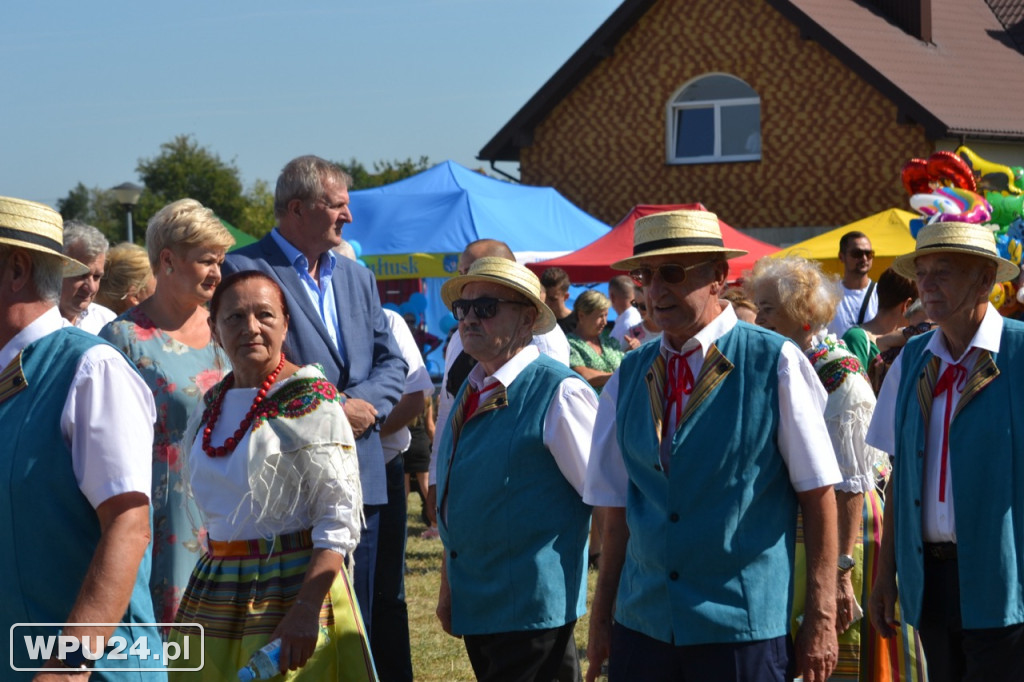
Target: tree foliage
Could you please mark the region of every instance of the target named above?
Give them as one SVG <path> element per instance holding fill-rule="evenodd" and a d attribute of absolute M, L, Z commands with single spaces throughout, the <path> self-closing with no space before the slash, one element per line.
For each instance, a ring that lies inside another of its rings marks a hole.
<path fill-rule="evenodd" d="M 88 188 L 80 181 L 68 194 L 65 198 L 58 200 L 57 207 L 64 220 L 77 220 L 97 227 L 113 244 L 122 241 L 126 238 L 126 222 L 125 211 L 117 202 L 111 191 L 97 188 Z M 138 235 L 137 228 L 134 233 Z"/>
<path fill-rule="evenodd" d="M 373 172 L 368 171 L 364 165 L 355 159 L 351 159 L 348 163 L 333 162 L 339 167 L 346 172 L 354 179 L 350 190 L 358 190 L 376 187 L 395 182 L 428 169 L 430 165 L 428 157 L 422 155 L 417 162 L 409 158 L 404 160 L 384 161 L 373 162 Z"/>

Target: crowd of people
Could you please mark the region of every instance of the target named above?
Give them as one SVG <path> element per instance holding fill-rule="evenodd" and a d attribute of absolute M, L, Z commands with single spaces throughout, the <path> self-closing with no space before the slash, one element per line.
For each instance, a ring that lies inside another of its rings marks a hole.
<path fill-rule="evenodd" d="M 1015 405 L 1023 323 L 1002 317 L 988 301 L 994 284 L 1019 278 L 1021 268 L 998 255 L 991 232 L 979 225 L 941 220 L 921 228 L 915 247 L 872 282 L 873 251 L 867 234 L 849 233 L 838 245 L 842 279 L 797 256 L 761 259 L 739 284 L 728 282 L 728 260 L 746 253 L 724 245 L 716 215 L 702 210 L 670 211 L 637 220 L 632 254 L 611 265 L 624 274 L 568 303 L 569 276 L 555 267 L 536 277 L 503 242 L 485 238 L 467 245 L 440 295 L 459 324 L 447 347 L 439 395 L 424 365 L 417 323 L 382 307 L 373 274 L 357 262 L 341 233 L 351 218 L 348 175 L 324 159 L 304 155 L 285 165 L 275 190 L 275 229 L 241 250 L 213 212 L 190 198 L 169 203 L 148 221 L 145 247 L 109 244 L 99 231 L 32 202 L 0 197 L 0 420 L 7 426 L 0 450 L 4 512 L 0 625 L 11 634 L 11 680 L 234 680 L 258 651 L 274 651 L 273 669 L 291 680 L 411 681 L 414 677 L 404 583 L 409 485 L 423 495 L 426 536 L 441 538 L 436 615 L 444 632 L 461 638 L 476 678 L 487 682 L 731 680 L 1024 680 L 1024 461 L 1012 419 L 996 419 Z M 100 642 L 116 637 L 176 651 L 173 660 L 118 653 Z M 53 633 L 76 642 L 40 656 L 30 639 Z M 572 633 L 587 614 L 588 640 L 584 666 Z M 588 571 L 598 573 L 588 609 Z"/>

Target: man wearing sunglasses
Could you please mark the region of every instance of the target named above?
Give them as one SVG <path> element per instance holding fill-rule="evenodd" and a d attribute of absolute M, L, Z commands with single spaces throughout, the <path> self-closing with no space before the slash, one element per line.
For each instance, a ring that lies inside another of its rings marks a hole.
<path fill-rule="evenodd" d="M 799 671 L 808 682 L 822 682 L 832 673 L 837 655 L 835 624 L 838 545 L 834 486 L 841 478 L 823 416 L 826 394 L 812 367 L 798 347 L 779 335 L 738 321 L 729 302 L 719 300 L 728 274 L 727 259 L 747 253 L 725 247 L 716 215 L 700 210 L 657 214 L 637 220 L 633 256 L 611 266 L 629 273 L 645 290 L 645 300 L 663 331 L 661 342 L 646 344 L 628 354 L 601 394 L 584 494 L 585 502 L 604 509 L 605 526 L 598 582 L 591 610 L 587 681 L 594 680 L 607 657 L 611 682 L 630 680 L 657 682 L 683 679 L 729 681 L 789 680 Z M 790 639 L 797 505 L 802 509 L 807 561 L 807 602 L 795 641 Z"/>
<path fill-rule="evenodd" d="M 444 283 L 440 294 L 459 322 L 458 332 L 466 352 L 478 362 L 458 392 L 450 419 L 442 425 L 437 470 L 437 516 L 444 552 L 437 613 L 445 632 L 462 637 L 478 681 L 579 681 L 580 667 L 573 635 L 574 624 L 585 611 L 590 508 L 581 500 L 597 404 L 596 393 L 576 373 L 531 346 L 534 334 L 547 332 L 556 326 L 554 315 L 544 302 L 540 281 L 529 269 L 505 258 L 486 257 L 476 260 L 468 272 Z"/>
<path fill-rule="evenodd" d="M 828 331 L 841 338 L 849 328 L 874 318 L 878 311 L 878 299 L 875 282 L 870 279 L 869 274 L 873 265 L 874 252 L 870 240 L 863 232 L 851 231 L 842 236 L 839 247 L 839 258 L 844 268 L 844 274 L 841 282 L 843 295 L 832 321 L 828 326 Z"/>

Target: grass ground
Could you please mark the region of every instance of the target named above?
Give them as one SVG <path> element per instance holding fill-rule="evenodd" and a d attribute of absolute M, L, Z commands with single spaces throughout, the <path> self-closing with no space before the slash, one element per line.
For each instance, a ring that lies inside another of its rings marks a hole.
<path fill-rule="evenodd" d="M 406 556 L 406 599 L 408 606 L 413 672 L 416 682 L 471 682 L 474 678 L 462 641 L 445 634 L 435 615 L 442 554 L 442 546 L 439 539 L 424 540 L 419 537 L 425 527 L 420 517 L 421 505 L 416 493 L 409 495 L 408 527 L 408 542 Z M 585 615 L 578 623 L 575 631 L 576 641 L 582 659 L 586 648 L 587 620 Z M 589 587 L 588 600 L 592 596 L 597 574 L 592 570 L 589 575 Z M 582 661 L 583 669 L 586 670 L 586 662 Z"/>

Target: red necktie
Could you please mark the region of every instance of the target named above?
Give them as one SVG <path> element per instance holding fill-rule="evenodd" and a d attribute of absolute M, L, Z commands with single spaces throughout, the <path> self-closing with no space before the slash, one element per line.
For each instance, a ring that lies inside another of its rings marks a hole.
<path fill-rule="evenodd" d="M 465 424 L 475 413 L 479 406 L 480 398 L 481 394 L 486 393 L 498 387 L 499 382 L 495 381 L 479 390 L 471 390 L 466 400 L 463 415 L 463 424 Z"/>
<path fill-rule="evenodd" d="M 949 364 L 933 389 L 933 397 L 938 397 L 941 393 L 946 393 L 943 428 L 943 436 L 940 454 L 940 473 L 938 497 L 940 502 L 944 502 L 946 485 L 948 454 L 948 438 L 954 391 L 960 392 L 967 377 L 967 370 L 959 364 Z"/>
<path fill-rule="evenodd" d="M 683 410 L 684 396 L 689 396 L 694 388 L 695 378 L 687 359 L 701 347 L 698 346 L 683 354 L 674 353 L 670 354 L 667 367 L 666 396 L 667 400 L 664 424 L 666 432 L 670 421 L 678 428 Z M 674 412 L 674 421 L 668 418 Z"/>

